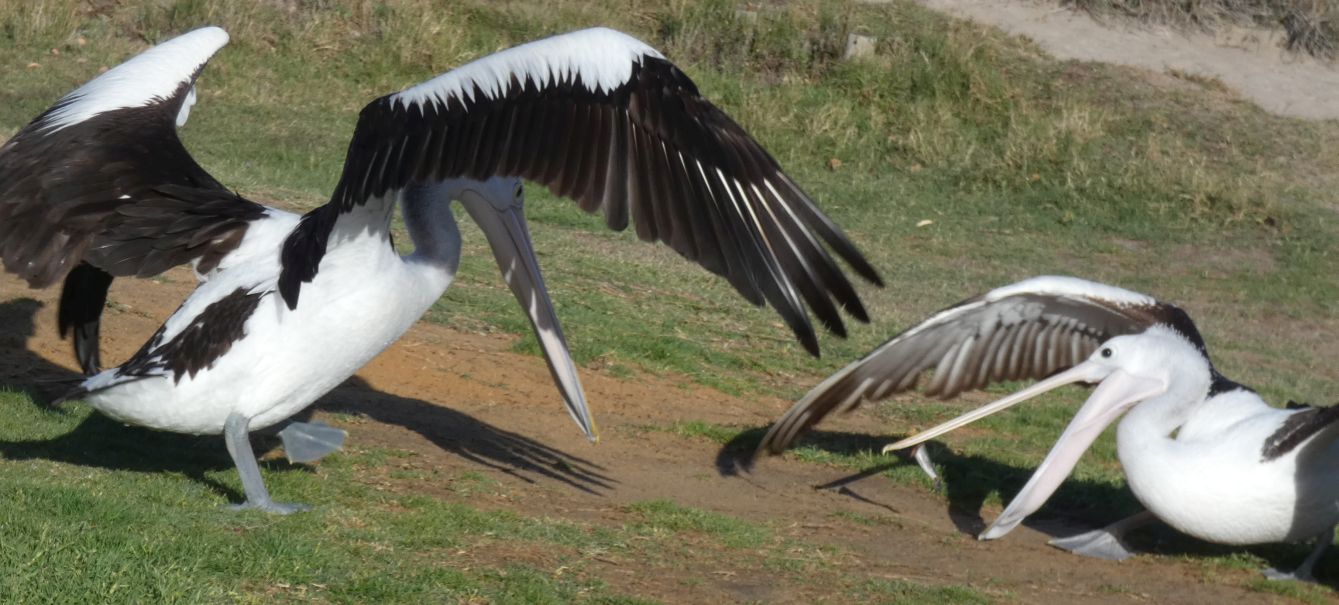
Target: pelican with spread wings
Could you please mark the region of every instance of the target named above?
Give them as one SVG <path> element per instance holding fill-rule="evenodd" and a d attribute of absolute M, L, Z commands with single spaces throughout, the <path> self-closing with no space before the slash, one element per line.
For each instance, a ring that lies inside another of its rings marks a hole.
<path fill-rule="evenodd" d="M 698 92 L 692 81 L 656 50 L 625 34 L 600 27 L 556 36 L 491 54 L 413 87 L 371 101 L 357 118 L 341 175 L 329 202 L 301 216 L 248 201 L 210 176 L 188 153 L 176 134 L 195 102 L 195 78 L 229 39 L 223 29 L 208 26 L 155 46 L 72 91 L 0 147 L 0 251 L 5 267 L 39 288 L 63 281 L 60 324 L 74 331 L 77 357 L 91 376 L 71 395 L 122 422 L 181 433 L 222 434 L 243 480 L 247 506 L 282 513 L 296 508 L 270 500 L 255 461 L 248 432 L 282 422 L 343 381 L 405 332 L 451 284 L 460 260 L 461 238 L 451 204 L 457 202 L 482 229 L 508 285 L 529 317 L 567 409 L 585 434 L 594 441 L 596 429 L 537 263 L 523 212 L 524 180 L 535 182 L 601 216 L 616 231 L 633 224 L 640 239 L 666 243 L 684 257 L 725 278 L 746 300 L 775 307 L 807 351 L 819 353 L 807 308 L 830 332 L 845 334 L 839 307 L 860 321 L 869 320 L 854 287 L 829 250 L 875 285 L 880 278 L 844 234 L 748 133 Z M 116 276 L 150 276 L 185 262 L 192 264 L 202 283 L 134 356 L 118 367 L 98 371 L 97 329 L 108 286 Z M 398 206 L 415 250 L 403 257 L 391 246 L 391 220 Z"/>

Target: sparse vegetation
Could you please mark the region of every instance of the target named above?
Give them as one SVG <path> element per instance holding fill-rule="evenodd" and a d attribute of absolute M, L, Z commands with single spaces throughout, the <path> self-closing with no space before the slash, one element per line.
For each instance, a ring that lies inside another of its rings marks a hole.
<path fill-rule="evenodd" d="M 868 592 L 871 601 L 890 605 L 908 605 L 924 603 L 983 605 L 993 602 L 988 597 L 976 591 L 959 587 L 930 587 L 899 581 L 880 580 L 867 583 L 863 588 Z"/>
<path fill-rule="evenodd" d="M 770 537 L 766 531 L 752 524 L 723 515 L 684 507 L 669 501 L 660 500 L 637 503 L 629 507 L 629 511 L 642 517 L 642 522 L 636 526 L 642 530 L 650 533 L 663 532 L 697 532 L 719 539 L 723 544 L 735 548 L 757 548 L 767 542 Z"/>
<path fill-rule="evenodd" d="M 1331 60 L 1339 57 L 1339 5 L 1327 0 L 1062 0 L 1061 4 L 1070 5 L 1100 16 L 1119 16 L 1140 21 L 1208 30 L 1212 30 L 1224 24 L 1235 24 L 1280 29 L 1285 33 L 1284 46 L 1289 50 Z"/>

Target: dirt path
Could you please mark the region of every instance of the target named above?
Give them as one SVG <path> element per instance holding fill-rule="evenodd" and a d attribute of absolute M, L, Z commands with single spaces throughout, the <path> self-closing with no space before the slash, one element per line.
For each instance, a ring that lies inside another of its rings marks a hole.
<path fill-rule="evenodd" d="M 468 502 L 472 506 L 505 508 L 530 516 L 568 519 L 597 526 L 617 526 L 635 521 L 627 505 L 658 499 L 770 524 L 782 536 L 837 548 L 824 573 L 838 578 L 903 579 L 932 584 L 969 584 L 1010 603 L 1223 603 L 1280 602 L 1280 598 L 1246 590 L 1254 572 L 1197 565 L 1195 557 L 1143 556 L 1121 563 L 1081 559 L 1045 546 L 1046 534 L 1024 527 L 1002 540 L 983 544 L 971 538 L 982 525 L 976 513 L 950 515 L 942 498 L 925 490 L 899 486 L 876 476 L 837 491 L 813 489 L 849 474 L 843 470 L 782 459 L 767 460 L 753 474 L 720 473 L 718 445 L 645 428 L 687 419 L 735 425 L 764 425 L 789 404 L 776 399 L 744 400 L 662 379 L 621 380 L 586 371 L 582 377 L 605 438 L 598 446 L 587 445 L 564 413 L 541 359 L 511 354 L 507 338 L 455 332 L 436 325 L 420 324 L 359 374 L 320 402 L 318 415 L 349 429 L 352 449 L 391 448 L 411 452 L 383 475 L 366 477 L 372 485 Z M 591 558 L 586 569 L 620 592 L 675 602 L 737 602 L 808 603 L 828 598 L 822 578 L 795 576 L 765 566 L 706 564 L 691 550 L 664 554 L 675 560 L 652 568 L 611 555 Z M 72 367 L 68 344 L 54 338 L 54 290 L 32 291 L 6 275 L 0 281 L 0 375 L 9 383 L 44 385 L 41 368 Z M 105 327 L 105 358 L 114 362 L 130 355 L 191 288 L 191 275 L 178 269 L 165 281 L 119 280 L 113 290 Z M 518 562 L 559 565 L 556 554 L 500 545 L 461 556 L 473 566 Z M 869 435 L 870 417 L 859 413 L 830 423 L 829 429 Z M 493 487 L 468 495 L 447 487 L 462 476 L 485 476 Z M 444 481 L 396 480 L 390 470 L 422 470 Z M 856 522 L 859 516 L 887 519 L 878 525 Z M 981 511 L 988 519 L 999 511 Z"/>
<path fill-rule="evenodd" d="M 1085 13 L 1061 7 L 1054 1 L 1000 0 L 917 0 L 920 4 L 945 13 L 990 25 L 1012 34 L 1026 36 L 1057 58 L 1107 62 L 1164 71 L 1170 70 L 1215 78 L 1272 114 L 1309 119 L 1339 119 L 1339 70 L 1303 56 L 1286 52 L 1279 45 L 1280 32 L 1252 29 L 1226 29 L 1216 35 L 1179 31 L 1158 27 L 1141 27 L 1116 20 L 1098 22 Z"/>

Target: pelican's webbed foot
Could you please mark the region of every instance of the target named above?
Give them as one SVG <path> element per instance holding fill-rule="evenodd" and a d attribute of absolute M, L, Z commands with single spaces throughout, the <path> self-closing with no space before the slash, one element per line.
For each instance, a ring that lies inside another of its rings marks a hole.
<path fill-rule="evenodd" d="M 341 448 L 347 433 L 340 429 L 318 422 L 309 423 L 296 421 L 288 424 L 278 435 L 282 441 L 286 457 L 291 463 L 306 463 L 318 460 Z"/>
<path fill-rule="evenodd" d="M 254 509 L 276 514 L 287 514 L 309 509 L 307 505 L 274 502 L 270 497 L 262 479 L 249 439 L 248 431 L 249 419 L 237 413 L 231 413 L 225 422 L 224 433 L 226 446 L 237 467 L 247 501 L 228 507 L 233 510 L 241 510 Z"/>
<path fill-rule="evenodd" d="M 1266 579 L 1276 581 L 1288 581 L 1315 582 L 1314 578 L 1309 572 L 1305 572 L 1300 568 L 1291 572 L 1286 572 L 1276 568 L 1266 568 L 1260 571 Z"/>
<path fill-rule="evenodd" d="M 297 503 L 279 503 L 268 499 L 262 502 L 254 501 L 248 498 L 248 501 L 238 504 L 231 504 L 226 507 L 230 510 L 236 511 L 249 510 L 257 510 L 273 514 L 283 515 L 310 510 L 310 506 L 305 504 Z"/>
<path fill-rule="evenodd" d="M 1136 554 L 1123 543 L 1120 537 L 1112 534 L 1105 529 L 1099 529 L 1070 537 L 1051 539 L 1048 544 L 1075 554 L 1083 556 L 1115 561 L 1124 560 Z"/>
<path fill-rule="evenodd" d="M 1333 542 L 1334 532 L 1333 526 L 1317 535 L 1316 546 L 1300 566 L 1292 572 L 1285 572 L 1276 568 L 1269 568 L 1262 570 L 1263 575 L 1269 580 L 1315 582 L 1313 571 L 1317 563 Z"/>
<path fill-rule="evenodd" d="M 1136 554 L 1125 542 L 1125 535 L 1130 531 L 1153 522 L 1156 518 L 1150 511 L 1145 511 L 1118 521 L 1100 529 L 1069 537 L 1052 539 L 1048 544 L 1078 555 L 1116 561 L 1124 560 Z"/>

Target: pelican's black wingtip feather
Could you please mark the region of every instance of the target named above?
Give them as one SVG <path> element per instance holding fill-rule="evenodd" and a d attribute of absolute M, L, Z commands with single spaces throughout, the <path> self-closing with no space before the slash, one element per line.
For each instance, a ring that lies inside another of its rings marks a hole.
<path fill-rule="evenodd" d="M 879 288 L 885 288 L 885 283 L 880 275 L 873 267 L 866 264 L 867 271 L 856 266 L 856 270 L 868 281 L 873 285 Z"/>
<path fill-rule="evenodd" d="M 816 336 L 811 327 L 805 331 L 796 330 L 797 337 L 807 352 L 816 359 L 822 359 L 821 350 Z"/>

